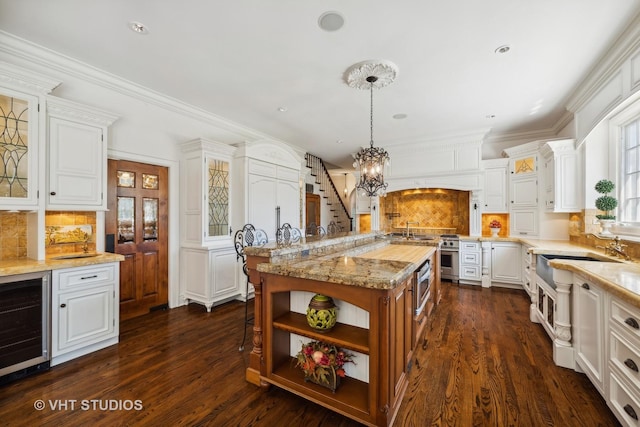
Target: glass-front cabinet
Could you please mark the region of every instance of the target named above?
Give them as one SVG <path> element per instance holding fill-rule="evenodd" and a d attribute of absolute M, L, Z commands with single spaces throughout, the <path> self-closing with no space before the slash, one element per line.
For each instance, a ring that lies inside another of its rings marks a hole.
<path fill-rule="evenodd" d="M 38 205 L 38 162 L 39 138 L 38 97 L 0 87 L 0 209 L 31 209 Z"/>
<path fill-rule="evenodd" d="M 230 198 L 229 188 L 230 186 L 230 162 L 212 157 L 207 157 L 207 205 L 208 209 L 207 216 L 207 235 L 212 238 L 230 235 L 230 228 L 229 204 Z"/>
<path fill-rule="evenodd" d="M 232 161 L 236 148 L 230 145 L 200 139 L 181 144 L 182 156 L 180 167 L 181 174 L 180 181 L 181 238 L 180 279 L 185 292 L 185 301 L 203 304 L 209 311 L 215 303 L 238 297 L 240 293 L 239 280 L 239 271 L 231 229 Z"/>
<path fill-rule="evenodd" d="M 230 225 L 231 211 L 230 207 L 231 191 L 231 162 L 235 147 L 225 144 L 200 139 L 182 144 L 181 179 L 181 210 L 182 218 L 181 225 L 184 229 L 182 235 L 182 244 L 189 246 L 207 246 L 218 241 L 232 240 Z"/>

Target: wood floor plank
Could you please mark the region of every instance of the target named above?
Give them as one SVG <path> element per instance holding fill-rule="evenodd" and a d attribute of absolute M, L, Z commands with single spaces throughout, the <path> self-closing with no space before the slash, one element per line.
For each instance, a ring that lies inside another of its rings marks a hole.
<path fill-rule="evenodd" d="M 244 324 L 244 305 L 238 301 L 214 308 L 210 314 L 201 306 L 195 305 L 157 312 L 121 323 L 120 344 L 53 368 L 49 371 L 0 387 L 0 425 L 19 426 L 235 426 L 325 426 L 352 427 L 360 424 L 276 387 L 266 391 L 244 381 L 249 350 L 238 352 Z M 427 346 L 417 348 L 408 388 L 394 426 L 410 427 L 441 426 L 614 426 L 619 425 L 601 397 L 585 375 L 553 365 L 551 342 L 541 326 L 529 321 L 529 300 L 524 291 L 474 287 L 444 283 L 442 303 L 427 324 Z M 140 400 L 143 406 L 141 410 L 59 409 L 34 410 L 34 402 L 39 399 L 50 401 L 107 401 Z"/>

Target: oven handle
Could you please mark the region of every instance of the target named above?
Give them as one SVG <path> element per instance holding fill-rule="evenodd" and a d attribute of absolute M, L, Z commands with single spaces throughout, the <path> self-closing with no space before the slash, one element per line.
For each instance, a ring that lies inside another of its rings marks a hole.
<path fill-rule="evenodd" d="M 426 278 L 428 279 L 431 273 L 431 266 L 429 261 L 427 261 L 425 265 L 418 273 L 417 282 L 421 283 L 426 280 L 424 279 Z"/>

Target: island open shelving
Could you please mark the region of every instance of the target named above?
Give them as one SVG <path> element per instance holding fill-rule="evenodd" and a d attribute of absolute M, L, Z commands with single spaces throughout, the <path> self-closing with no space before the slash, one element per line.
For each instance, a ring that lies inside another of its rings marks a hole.
<path fill-rule="evenodd" d="M 262 294 L 264 313 L 261 382 L 275 385 L 365 424 L 374 426 L 390 424 L 400 403 L 407 386 L 409 367 L 406 362 L 411 351 L 411 295 L 412 276 L 391 289 L 373 289 L 270 274 L 260 273 L 261 283 L 255 287 Z M 290 353 L 290 334 L 295 334 L 369 356 L 369 383 L 350 377 L 343 378 L 336 391 L 305 381 L 303 371 L 295 366 L 295 360 Z M 370 324 L 368 329 L 338 322 L 332 330 L 321 334 L 307 324 L 305 315 L 290 311 L 290 296 L 293 291 L 320 293 L 356 306 L 369 313 Z"/>

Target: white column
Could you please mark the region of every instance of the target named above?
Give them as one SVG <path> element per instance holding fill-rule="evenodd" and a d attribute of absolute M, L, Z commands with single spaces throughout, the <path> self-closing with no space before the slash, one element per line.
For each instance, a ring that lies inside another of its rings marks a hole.
<path fill-rule="evenodd" d="M 571 328 L 571 292 L 573 281 L 573 275 L 570 271 L 553 268 L 553 279 L 557 287 L 556 309 L 554 326 L 555 336 L 553 343 L 553 356 L 555 364 L 558 366 L 575 369 L 575 356 L 572 343 Z"/>

